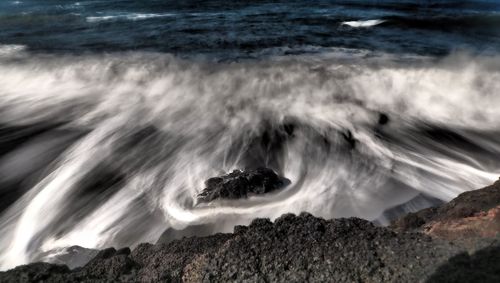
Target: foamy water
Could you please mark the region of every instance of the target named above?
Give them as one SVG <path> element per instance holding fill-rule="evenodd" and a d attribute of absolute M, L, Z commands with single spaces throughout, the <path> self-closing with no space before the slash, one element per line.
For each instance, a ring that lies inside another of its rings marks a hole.
<path fill-rule="evenodd" d="M 373 20 L 369 20 L 349 21 L 342 22 L 342 25 L 345 25 L 357 28 L 362 27 L 370 27 L 378 25 L 386 21 L 378 19 L 377 19 Z"/>
<path fill-rule="evenodd" d="M 0 120 L 3 125 L 32 127 L 46 123 L 62 123 L 47 134 L 38 136 L 36 141 L 25 143 L 0 158 L 3 180 L 30 174 L 26 166 L 43 167 L 43 173 L 0 217 L 0 267 L 5 269 L 29 262 L 43 252 L 75 245 L 91 248 L 133 246 L 142 242 L 154 242 L 167 227 L 179 228 L 204 223 L 213 225 L 215 231 L 231 231 L 234 224 L 246 224 L 256 217 L 275 218 L 286 212 L 298 213 L 305 211 L 326 218 L 355 216 L 387 223 L 383 212 L 422 194 L 447 201 L 461 192 L 483 186 L 498 178 L 500 165 L 496 157 L 500 152 L 499 124 L 500 58 L 455 54 L 441 60 L 421 58 L 403 60 L 368 55 L 357 57 L 334 54 L 278 57 L 229 63 L 181 59 L 167 54 L 135 52 L 108 55 L 98 54 L 82 56 L 16 53 L 16 57 L 0 55 Z M 291 185 L 275 193 L 242 200 L 217 202 L 207 206 L 195 206 L 196 195 L 204 188 L 204 180 L 235 169 L 251 168 L 266 165 L 292 181 Z"/>

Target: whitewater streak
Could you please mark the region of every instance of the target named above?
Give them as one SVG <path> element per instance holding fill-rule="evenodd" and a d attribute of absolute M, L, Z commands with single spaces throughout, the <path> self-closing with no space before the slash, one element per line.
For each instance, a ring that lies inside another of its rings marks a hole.
<path fill-rule="evenodd" d="M 213 231 L 230 231 L 235 224 L 246 224 L 256 217 L 276 218 L 284 213 L 307 211 L 326 218 L 356 216 L 387 223 L 383 213 L 422 194 L 447 201 L 461 192 L 486 185 L 498 177 L 500 164 L 496 158 L 500 152 L 500 95 L 500 57 L 475 57 L 459 54 L 437 61 L 428 59 L 394 60 L 385 57 L 341 58 L 326 55 L 283 57 L 228 63 L 216 63 L 199 60 L 182 60 L 165 54 L 139 53 L 76 56 L 32 55 L 25 53 L 0 57 L 0 121 L 3 127 L 32 127 L 43 124 L 58 124 L 52 130 L 0 157 L 0 181 L 22 177 L 33 172 L 27 169 L 41 163 L 43 169 L 33 185 L 0 215 L 0 268 L 5 269 L 39 259 L 43 252 L 74 245 L 90 248 L 133 246 L 141 242 L 154 242 L 167 227 L 181 228 L 202 223 L 213 226 Z M 206 179 L 231 170 L 258 166 L 269 166 L 292 181 L 291 185 L 282 191 L 245 200 L 225 201 L 203 206 L 196 205 L 196 194 L 202 190 Z"/>

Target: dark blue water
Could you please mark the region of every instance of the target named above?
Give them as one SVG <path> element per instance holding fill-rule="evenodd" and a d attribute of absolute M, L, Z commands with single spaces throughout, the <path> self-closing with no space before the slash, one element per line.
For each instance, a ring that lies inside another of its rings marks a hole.
<path fill-rule="evenodd" d="M 184 56 L 204 54 L 224 58 L 235 58 L 256 57 L 263 54 L 290 54 L 318 52 L 325 48 L 337 47 L 372 50 L 393 53 L 404 53 L 426 55 L 444 55 L 459 49 L 477 53 L 495 53 L 500 51 L 500 1 L 432 1 L 428 0 L 398 1 L 307 1 L 303 0 L 275 1 L 164 1 L 96 0 L 91 1 L 35 0 L 14 1 L 2 0 L 0 4 L 0 44 L 25 45 L 30 51 L 45 52 L 107 52 L 136 50 L 166 52 Z M 379 24 L 363 27 L 351 27 L 343 22 L 379 20 Z"/>

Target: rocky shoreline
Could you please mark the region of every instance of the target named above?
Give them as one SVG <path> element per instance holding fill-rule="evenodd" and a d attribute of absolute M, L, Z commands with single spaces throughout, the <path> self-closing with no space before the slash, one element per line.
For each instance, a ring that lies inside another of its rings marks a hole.
<path fill-rule="evenodd" d="M 21 266 L 5 272 L 0 272 L 0 282 L 329 282 L 500 282 L 500 180 L 489 187 L 464 193 L 448 203 L 409 214 L 396 220 L 389 227 L 379 227 L 368 221 L 357 218 L 347 218 L 327 220 L 305 213 L 298 215 L 286 214 L 272 222 L 267 219 L 256 219 L 248 226 L 235 226 L 234 233 L 185 238 L 165 243 L 141 244 L 133 250 L 127 248 L 118 250 L 112 248 L 99 251 L 85 266 L 71 269 L 66 265 L 39 262 Z"/>

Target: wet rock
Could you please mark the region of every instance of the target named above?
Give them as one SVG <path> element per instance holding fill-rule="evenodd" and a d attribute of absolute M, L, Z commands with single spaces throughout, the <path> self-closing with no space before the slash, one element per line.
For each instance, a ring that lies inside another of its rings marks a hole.
<path fill-rule="evenodd" d="M 278 176 L 272 169 L 264 168 L 257 168 L 259 169 L 245 171 L 235 170 L 229 174 L 208 179 L 205 183 L 206 187 L 197 197 L 199 202 L 209 202 L 218 199 L 235 199 L 246 198 L 253 195 L 265 194 L 284 187 L 290 183 L 288 179 Z"/>

